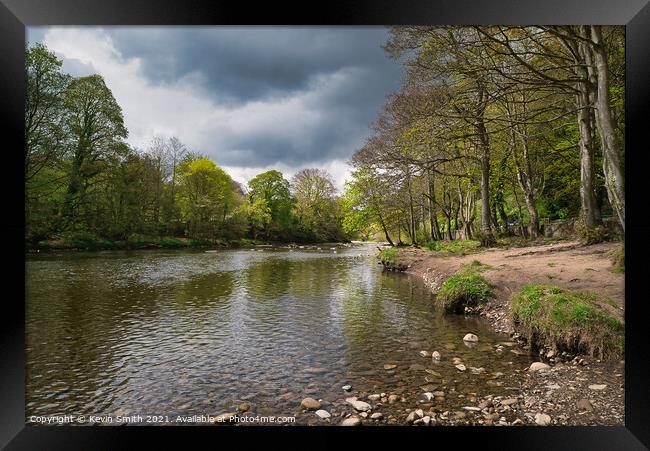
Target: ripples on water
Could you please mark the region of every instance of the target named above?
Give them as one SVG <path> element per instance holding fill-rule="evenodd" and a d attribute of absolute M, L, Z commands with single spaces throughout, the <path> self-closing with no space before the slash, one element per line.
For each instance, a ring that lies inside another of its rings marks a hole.
<path fill-rule="evenodd" d="M 295 415 L 301 398 L 308 395 L 332 401 L 344 398 L 341 386 L 350 383 L 358 390 L 392 392 L 423 392 L 418 387 L 426 383 L 422 368 L 410 368 L 413 364 L 433 367 L 431 361 L 418 356 L 419 350 L 439 350 L 447 359 L 434 367 L 461 390 L 484 393 L 489 374 L 524 367 L 530 359 L 507 352 L 497 356 L 492 345 L 505 339 L 472 318 L 442 315 L 432 306 L 432 296 L 418 280 L 404 275 L 382 273 L 369 245 L 332 250 L 328 247 L 320 250 L 257 249 L 216 251 L 155 251 L 76 253 L 30 256 L 27 261 L 27 415 L 94 414 L 190 415 L 229 412 L 244 398 L 253 404 L 257 414 Z M 451 355 L 461 357 L 468 366 L 486 367 L 486 376 L 458 373 L 449 362 Z M 463 346 L 462 337 L 470 331 L 482 338 L 477 348 Z M 386 372 L 382 366 L 388 362 L 398 364 L 396 372 Z M 505 389 L 491 386 L 490 393 Z"/>

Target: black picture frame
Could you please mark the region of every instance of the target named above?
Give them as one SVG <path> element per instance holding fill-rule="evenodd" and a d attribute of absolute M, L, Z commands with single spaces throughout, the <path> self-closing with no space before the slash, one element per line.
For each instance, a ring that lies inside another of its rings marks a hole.
<path fill-rule="evenodd" d="M 108 449 L 133 447 L 133 440 L 145 440 L 150 446 L 153 442 L 189 444 L 188 439 L 200 435 L 210 446 L 225 446 L 226 435 L 248 449 L 252 435 L 265 440 L 264 446 L 285 442 L 283 446 L 318 447 L 354 446 L 353 439 L 363 434 L 364 447 L 383 444 L 397 433 L 406 445 L 414 438 L 432 446 L 466 447 L 470 442 L 482 449 L 585 449 L 622 450 L 645 449 L 650 445 L 648 371 L 650 352 L 644 323 L 647 313 L 644 286 L 649 274 L 646 259 L 650 221 L 644 213 L 650 155 L 645 131 L 650 101 L 650 5 L 647 0 L 511 0 L 495 2 L 460 0 L 392 2 L 388 0 L 290 4 L 282 5 L 271 2 L 249 5 L 242 2 L 198 0 L 187 2 L 168 0 L 0 0 L 0 97 L 2 157 L 2 240 L 6 275 L 0 331 L 0 445 L 12 449 Z M 25 425 L 24 200 L 24 160 L 19 149 L 24 148 L 24 47 L 26 26 L 39 25 L 221 25 L 225 24 L 312 25 L 483 24 L 593 24 L 626 25 L 626 193 L 628 207 L 626 241 L 626 318 L 625 427 L 486 427 L 384 428 L 263 427 L 233 428 L 213 426 L 197 427 L 33 427 Z"/>

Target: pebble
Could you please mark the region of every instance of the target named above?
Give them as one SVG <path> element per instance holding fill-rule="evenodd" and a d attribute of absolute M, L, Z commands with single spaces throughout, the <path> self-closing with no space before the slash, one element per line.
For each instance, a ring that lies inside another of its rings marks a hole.
<path fill-rule="evenodd" d="M 432 360 L 437 361 L 439 361 L 441 359 L 441 355 L 440 354 L 438 351 L 435 351 L 431 353 Z"/>
<path fill-rule="evenodd" d="M 240 404 L 239 403 L 238 410 L 242 412 L 248 412 L 246 411 L 250 410 L 250 404 L 245 402 Z"/>
<path fill-rule="evenodd" d="M 362 401 L 356 400 L 352 401 L 348 401 L 348 403 L 352 405 L 352 406 L 355 410 L 363 412 L 371 410 L 371 406 L 367 403 Z"/>
<path fill-rule="evenodd" d="M 456 368 L 460 371 L 466 371 L 466 369 L 465 365 L 461 364 L 457 364 L 456 366 L 455 364 L 455 368 Z"/>
<path fill-rule="evenodd" d="M 383 414 L 379 412 L 376 412 L 372 414 L 370 418 L 374 420 L 377 420 L 383 418 Z"/>
<path fill-rule="evenodd" d="M 429 392 L 426 392 L 423 394 L 427 401 L 431 401 L 434 397 L 433 393 Z"/>
<path fill-rule="evenodd" d="M 501 405 L 507 406 L 512 405 L 517 403 L 519 401 L 515 398 L 511 398 L 501 401 Z"/>
<path fill-rule="evenodd" d="M 397 401 L 400 398 L 397 396 L 398 395 L 392 394 L 388 396 L 388 403 L 391 404 Z"/>
<path fill-rule="evenodd" d="M 577 407 L 582 410 L 591 411 L 593 410 L 593 407 L 591 403 L 588 399 L 580 399 L 577 403 Z"/>
<path fill-rule="evenodd" d="M 320 409 L 322 410 L 317 410 L 315 413 L 318 417 L 322 419 L 326 419 L 331 417 L 331 414 L 325 410 L 324 410 Z"/>
<path fill-rule="evenodd" d="M 345 419 L 341 422 L 341 426 L 357 426 L 361 425 L 361 419 L 355 416 L 351 416 L 351 417 Z"/>
<path fill-rule="evenodd" d="M 478 336 L 477 336 L 474 334 L 469 333 L 464 336 L 463 341 L 472 342 L 478 342 L 479 340 Z"/>
<path fill-rule="evenodd" d="M 312 398 L 308 397 L 309 398 L 304 398 L 301 402 L 301 407 L 308 410 L 316 410 L 320 409 L 321 405 L 321 403 L 316 400 Z"/>
<path fill-rule="evenodd" d="M 535 423 L 538 425 L 542 426 L 546 426 L 550 424 L 551 422 L 551 418 L 550 416 L 546 414 L 539 413 L 535 415 Z"/>
<path fill-rule="evenodd" d="M 428 426 L 429 425 L 431 421 L 431 417 L 429 416 L 424 416 L 422 419 L 423 423 Z"/>
<path fill-rule="evenodd" d="M 398 366 L 394 364 L 384 364 L 383 367 L 385 370 L 389 370 L 394 369 Z"/>
<path fill-rule="evenodd" d="M 345 391 L 350 391 L 352 389 L 351 385 L 345 385 L 341 388 Z"/>
<path fill-rule="evenodd" d="M 423 350 L 419 352 L 420 356 L 424 357 L 427 358 L 425 357 L 430 357 L 431 354 L 427 351 Z"/>
<path fill-rule="evenodd" d="M 545 370 L 550 369 L 550 366 L 542 362 L 535 362 L 529 367 L 529 371 L 532 372 L 538 371 L 541 370 Z"/>
<path fill-rule="evenodd" d="M 608 386 L 605 384 L 593 384 L 588 386 L 588 388 L 592 390 L 603 390 Z"/>
<path fill-rule="evenodd" d="M 376 401 L 380 399 L 381 396 L 378 394 L 372 394 L 368 396 L 368 399 L 372 401 Z"/>

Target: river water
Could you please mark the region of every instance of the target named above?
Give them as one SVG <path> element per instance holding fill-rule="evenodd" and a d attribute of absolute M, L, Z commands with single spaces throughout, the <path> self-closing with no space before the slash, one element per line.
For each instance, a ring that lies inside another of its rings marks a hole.
<path fill-rule="evenodd" d="M 419 279 L 402 274 L 385 273 L 377 263 L 375 247 L 367 245 L 326 245 L 319 248 L 267 248 L 210 251 L 196 250 L 79 252 L 29 255 L 26 263 L 27 415 L 213 415 L 233 411 L 245 400 L 255 415 L 296 415 L 298 424 L 323 422 L 312 413 L 302 413 L 299 402 L 307 396 L 323 400 L 323 407 L 336 416 L 351 410 L 344 400 L 346 396 L 365 396 L 371 393 L 395 393 L 407 400 L 384 406 L 384 412 L 399 418 L 406 403 L 413 407 L 421 400 L 423 391 L 445 390 L 447 397 L 436 406 L 447 410 L 469 405 L 474 396 L 516 394 L 517 378 L 513 375 L 530 364 L 531 356 L 495 351 L 495 345 L 509 338 L 492 332 L 476 318 L 443 314 L 433 306 L 433 297 Z M 419 355 L 420 350 L 439 351 L 443 357 L 439 363 Z M 468 331 L 480 336 L 478 345 L 470 347 L 461 340 Z M 451 357 L 459 357 L 468 368 L 464 373 L 453 367 Z M 343 392 L 342 385 L 353 385 L 350 393 Z M 386 363 L 397 365 L 394 370 L 383 369 Z M 472 372 L 471 367 L 485 369 Z"/>

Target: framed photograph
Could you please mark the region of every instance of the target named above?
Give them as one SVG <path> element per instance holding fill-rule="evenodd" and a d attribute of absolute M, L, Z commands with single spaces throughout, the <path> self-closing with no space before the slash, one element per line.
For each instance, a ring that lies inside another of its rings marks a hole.
<path fill-rule="evenodd" d="M 644 331 L 647 234 L 645 173 L 649 165 L 645 130 L 648 107 L 650 8 L 646 1 L 440 1 L 330 3 L 299 10 L 284 5 L 238 6 L 231 2 L 0 0 L 4 208 L 8 311 L 3 315 L 0 444 L 8 449 L 114 449 L 136 440 L 181 445 L 198 435 L 209 443 L 250 439 L 333 448 L 357 439 L 369 446 L 382 445 L 388 437 L 493 449 L 646 449 L 648 445 L 647 337 Z"/>

